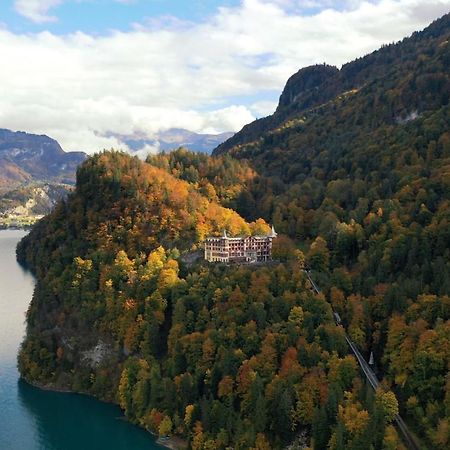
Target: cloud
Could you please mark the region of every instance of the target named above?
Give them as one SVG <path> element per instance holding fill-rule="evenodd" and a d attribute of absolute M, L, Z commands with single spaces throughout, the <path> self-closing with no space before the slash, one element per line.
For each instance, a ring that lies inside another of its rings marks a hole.
<path fill-rule="evenodd" d="M 1 95 L 0 100 L 0 127 L 46 134 L 58 139 L 65 150 L 83 150 L 92 152 L 111 147 L 127 147 L 112 135 L 141 135 L 151 138 L 159 131 L 173 127 L 189 129 L 196 132 L 236 131 L 255 118 L 273 111 L 275 103 L 266 96 L 274 91 L 280 92 L 289 76 L 305 65 L 326 62 L 339 65 L 374 50 L 384 43 L 395 41 L 428 24 L 431 10 L 436 18 L 449 10 L 450 0 L 404 0 L 354 1 L 338 8 L 325 1 L 320 2 L 326 9 L 314 13 L 292 12 L 288 2 L 256 0 L 246 0 L 236 7 L 223 7 L 205 21 L 197 23 L 145 21 L 128 32 L 113 31 L 106 35 L 90 35 L 80 32 L 68 35 L 55 35 L 47 31 L 33 34 L 16 34 L 0 28 L 0 54 L 7 63 L 0 72 Z M 36 11 L 46 16 L 49 8 Z M 235 98 L 251 100 L 237 102 Z"/>
<path fill-rule="evenodd" d="M 57 22 L 57 17 L 48 14 L 50 10 L 68 1 L 66 0 L 14 0 L 14 8 L 18 13 L 35 23 Z M 127 4 L 132 4 L 136 2 L 136 0 L 111 0 L 118 3 Z M 87 0 L 74 0 L 78 2 L 89 1 Z"/>
<path fill-rule="evenodd" d="M 274 112 L 277 106 L 277 102 L 273 101 L 266 100 L 262 100 L 254 103 L 250 106 L 250 110 L 255 114 L 257 118 L 268 116 Z"/>
<path fill-rule="evenodd" d="M 14 0 L 14 7 L 18 13 L 36 23 L 53 22 L 58 19 L 54 16 L 48 15 L 49 10 L 57 6 L 63 2 L 63 0 Z"/>

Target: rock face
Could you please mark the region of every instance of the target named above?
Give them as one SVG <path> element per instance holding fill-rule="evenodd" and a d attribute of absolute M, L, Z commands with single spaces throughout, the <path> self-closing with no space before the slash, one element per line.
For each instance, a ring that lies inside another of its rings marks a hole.
<path fill-rule="evenodd" d="M 41 216 L 47 214 L 61 198 L 65 197 L 72 188 L 70 185 L 58 184 L 31 184 L 26 186 L 11 190 L 3 193 L 0 199 L 0 214 L 19 216 Z"/>
<path fill-rule="evenodd" d="M 312 66 L 300 69 L 297 73 L 290 77 L 280 97 L 279 104 L 277 110 L 278 112 L 288 107 L 295 105 L 299 108 L 304 108 L 314 104 L 318 101 L 324 101 L 320 88 L 326 81 L 331 79 L 339 74 L 339 71 L 336 67 L 323 64 Z"/>
<path fill-rule="evenodd" d="M 11 185 L 32 181 L 37 182 L 53 182 L 74 184 L 76 168 L 87 156 L 84 152 L 73 152 L 65 153 L 57 141 L 44 135 L 36 135 L 23 132 L 15 132 L 0 128 L 0 188 L 11 187 Z"/>

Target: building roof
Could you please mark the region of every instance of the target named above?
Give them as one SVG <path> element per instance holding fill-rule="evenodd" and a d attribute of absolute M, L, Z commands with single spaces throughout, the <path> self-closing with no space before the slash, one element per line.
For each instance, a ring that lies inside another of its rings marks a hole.
<path fill-rule="evenodd" d="M 207 240 L 213 239 L 216 240 L 225 239 L 233 241 L 233 240 L 236 241 L 253 238 L 254 239 L 260 239 L 273 238 L 277 237 L 277 234 L 275 230 L 273 225 L 272 225 L 270 234 L 266 235 L 256 235 L 252 236 L 252 235 L 233 237 L 229 237 L 225 228 L 223 231 L 222 236 L 210 236 L 205 239 Z"/>

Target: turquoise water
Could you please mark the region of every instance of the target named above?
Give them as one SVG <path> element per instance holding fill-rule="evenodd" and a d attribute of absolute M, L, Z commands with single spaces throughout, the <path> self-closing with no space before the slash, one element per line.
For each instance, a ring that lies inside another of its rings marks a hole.
<path fill-rule="evenodd" d="M 119 408 L 82 395 L 57 393 L 44 391 L 34 388 L 19 380 L 16 364 L 16 355 L 24 333 L 25 312 L 33 294 L 34 278 L 15 262 L 15 245 L 25 233 L 21 231 L 3 230 L 0 233 L 0 450 L 148 450 L 161 449 L 150 435 L 143 430 L 133 426 L 125 421 Z"/>

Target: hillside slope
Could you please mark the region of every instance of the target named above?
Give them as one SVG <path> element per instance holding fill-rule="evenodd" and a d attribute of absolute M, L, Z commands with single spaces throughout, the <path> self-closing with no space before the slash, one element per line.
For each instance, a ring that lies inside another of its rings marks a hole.
<path fill-rule="evenodd" d="M 346 65 L 340 70 L 326 66 L 302 69 L 289 80 L 274 116 L 250 124 L 214 151 L 216 157 L 226 155 L 245 161 L 257 174 L 245 184 L 237 204 L 239 213 L 250 220 L 256 210 L 279 231 L 289 234 L 305 249 L 309 263 L 323 283 L 329 299 L 340 314 L 351 337 L 368 356 L 373 351 L 379 374 L 397 393 L 404 414 L 424 440 L 423 447 L 440 449 L 449 445 L 449 406 L 450 277 L 450 15 L 446 15 L 421 32 Z"/>
<path fill-rule="evenodd" d="M 5 190 L 0 197 L 0 227 L 18 227 L 22 228 L 30 226 L 42 217 L 50 212 L 61 199 L 65 197 L 73 190 L 73 186 L 65 184 L 55 183 L 35 183 L 29 182 L 10 190 Z"/>
<path fill-rule="evenodd" d="M 41 136 L 22 132 L 15 132 L 4 129 L 0 129 L 0 187 L 16 182 L 29 181 L 47 181 L 69 183 L 73 183 L 75 180 L 76 167 L 86 158 L 86 154 L 82 152 L 71 152 L 67 153 L 63 151 L 58 142 L 44 135 Z"/>
<path fill-rule="evenodd" d="M 194 248 L 207 234 L 220 233 L 225 227 L 231 234 L 250 233 L 250 226 L 237 213 L 203 197 L 195 188 L 188 183 L 177 179 L 162 169 L 143 163 L 139 159 L 120 152 L 104 152 L 91 157 L 78 168 L 76 190 L 67 200 L 60 203 L 55 211 L 38 224 L 24 240 L 23 244 L 34 256 L 33 260 L 27 259 L 27 263 L 37 267 L 33 245 L 49 252 L 48 257 L 55 250 L 64 253 L 61 243 L 66 240 L 77 246 L 76 255 L 83 257 L 85 246 L 105 245 L 105 238 L 109 249 L 118 248 L 123 244 L 121 234 L 133 229 L 133 242 L 128 239 L 127 243 L 133 250 L 132 256 L 136 256 L 141 251 L 147 251 L 161 245 L 186 251 Z M 47 227 L 59 226 L 58 218 L 67 223 L 67 230 L 57 239 Z M 68 248 L 69 258 L 73 250 Z M 41 238 L 49 241 L 47 245 Z M 91 242 L 95 235 L 96 242 Z"/>
<path fill-rule="evenodd" d="M 18 246 L 18 258 L 36 273 L 37 285 L 27 316 L 27 335 L 18 358 L 21 376 L 35 385 L 87 393 L 120 404 L 129 420 L 163 436 L 172 433 L 184 436 L 193 449 L 280 449 L 295 438 L 300 446 L 312 437 L 318 449 L 340 432 L 345 420 L 337 411 L 360 414 L 363 432 L 345 437 L 347 448 L 357 450 L 364 442 L 380 450 L 385 439 L 398 443 L 395 431 L 389 424 L 388 413 L 378 402 L 388 394 L 380 392 L 376 399 L 362 389 L 355 359 L 348 355 L 342 328 L 334 326 L 330 307 L 323 296 L 314 294 L 300 266 L 302 252 L 294 251 L 292 260 L 267 266 L 224 266 L 201 262 L 186 268 L 180 255 L 195 248 L 206 234 L 219 232 L 224 226 L 233 233 L 267 233 L 270 227 L 262 220 L 249 224 L 236 213 L 201 194 L 197 183 L 180 180 L 167 171 L 121 153 L 108 152 L 89 158 L 78 170 L 76 190 L 48 216 L 37 224 Z M 229 181 L 217 183 L 217 191 L 224 195 L 230 185 Z M 211 163 L 206 170 L 212 173 L 218 167 Z M 156 162 L 162 164 L 171 157 L 166 155 Z M 184 150 L 175 155 L 190 159 Z M 203 155 L 191 158 L 201 162 L 207 157 Z"/>
<path fill-rule="evenodd" d="M 345 65 L 339 70 L 334 67 L 325 65 L 313 66 L 301 69 L 289 79 L 281 96 L 277 109 L 273 115 L 251 123 L 215 149 L 214 154 L 229 152 L 236 155 L 241 152 L 239 148 L 251 143 L 258 145 L 257 141 L 265 134 L 271 131 L 275 134 L 281 125 L 291 127 L 300 121 L 305 125 L 300 130 L 307 129 L 310 120 L 317 115 L 333 115 L 336 107 L 341 108 L 349 103 L 356 114 L 351 117 L 345 117 L 345 122 L 341 124 L 347 129 L 363 125 L 369 130 L 374 129 L 382 125 L 396 125 L 448 103 L 450 89 L 448 79 L 450 14 L 447 14 L 422 31 L 418 32 L 398 43 L 384 46 L 379 50 Z M 372 117 L 369 125 L 358 122 L 360 114 Z"/>
<path fill-rule="evenodd" d="M 333 326 L 330 309 L 323 298 L 316 298 L 307 288 L 305 277 L 297 266 L 257 267 L 219 267 L 201 263 L 188 271 L 179 255 L 194 248 L 208 233 L 219 233 L 224 226 L 232 233 L 269 232 L 269 227 L 262 220 L 250 225 L 234 212 L 201 195 L 195 185 L 178 179 L 164 170 L 121 153 L 107 152 L 90 158 L 78 169 L 76 190 L 49 215 L 38 223 L 18 246 L 18 258 L 36 274 L 37 286 L 27 316 L 27 334 L 19 356 L 19 366 L 22 377 L 36 385 L 88 393 L 120 404 L 131 421 L 163 435 L 173 431 L 190 439 L 194 448 L 224 448 L 232 444 L 239 448 L 249 448 L 255 445 L 276 448 L 294 437 L 294 431 L 311 424 L 314 406 L 325 400 L 318 393 L 333 382 L 336 395 L 329 401 L 336 404 L 357 376 L 355 360 L 343 357 L 343 334 Z M 303 420 L 291 415 L 296 390 L 306 391 L 312 385 L 317 393 Z M 303 349 L 302 368 L 296 360 L 300 345 Z M 334 352 L 332 363 L 326 362 L 330 352 Z"/>
<path fill-rule="evenodd" d="M 30 225 L 43 215 L 49 213 L 57 202 L 70 191 L 75 180 L 76 168 L 88 156 L 82 152 L 75 152 L 67 153 L 63 151 L 58 142 L 46 136 L 42 136 L 21 132 L 15 132 L 0 128 L 0 227 L 17 226 L 21 227 Z"/>

